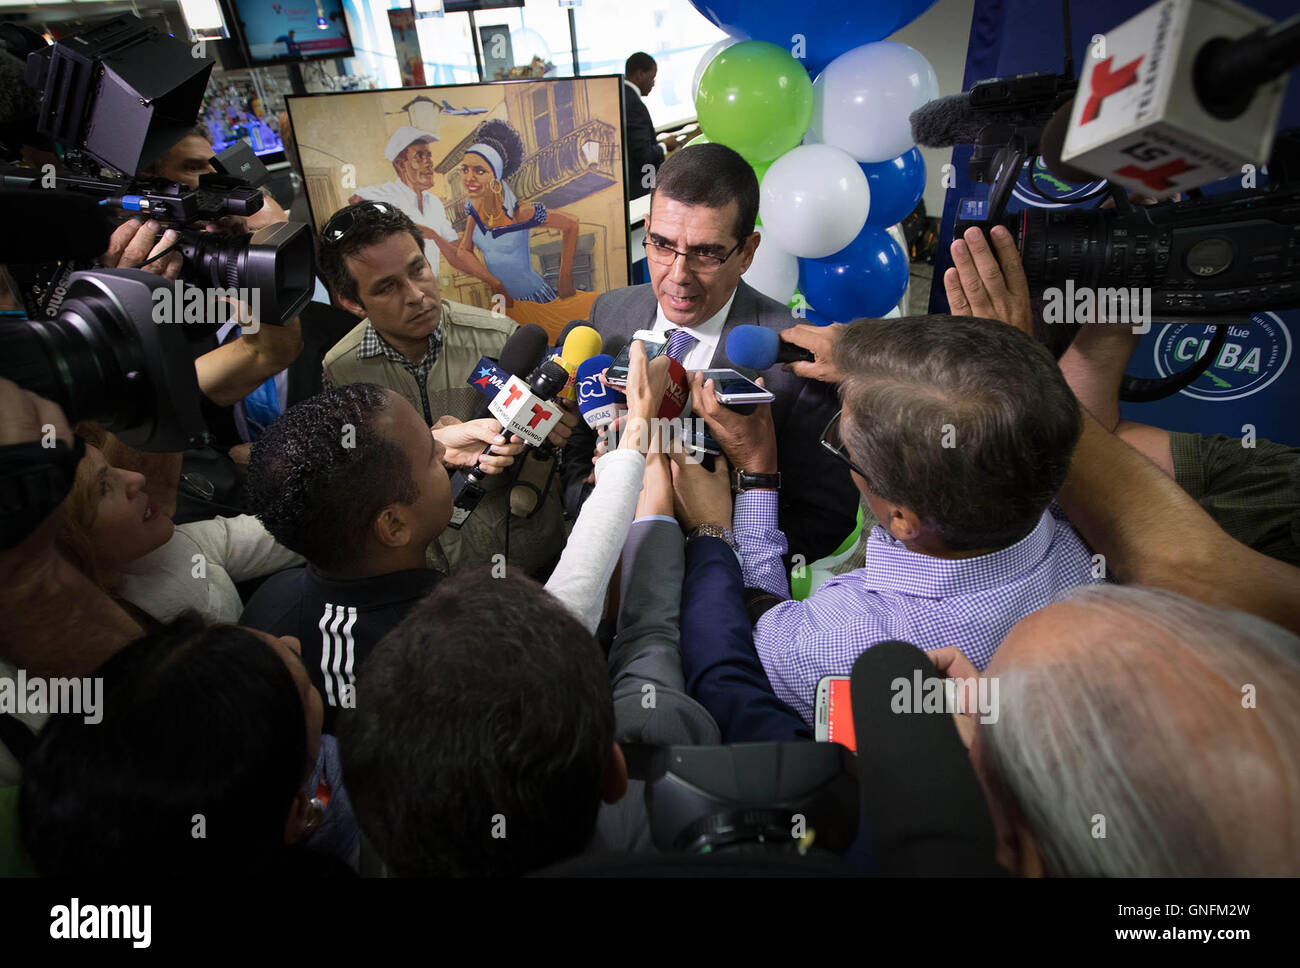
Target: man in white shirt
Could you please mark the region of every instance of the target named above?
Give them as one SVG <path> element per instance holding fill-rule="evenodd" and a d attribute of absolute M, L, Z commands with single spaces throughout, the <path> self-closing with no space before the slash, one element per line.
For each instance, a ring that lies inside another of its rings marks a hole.
<path fill-rule="evenodd" d="M 413 220 L 425 238 L 424 250 L 434 276 L 439 276 L 440 255 L 445 255 L 450 265 L 483 281 L 495 292 L 505 292 L 504 287 L 476 256 L 459 252 L 457 244 L 460 239 L 446 213 L 443 201 L 432 191 L 436 173 L 430 144 L 438 140 L 436 135 L 404 124 L 391 136 L 385 148 L 385 157 L 393 166 L 397 177 L 390 182 L 359 188 L 349 199 L 350 204 L 365 200 L 385 202 L 396 206 Z"/>

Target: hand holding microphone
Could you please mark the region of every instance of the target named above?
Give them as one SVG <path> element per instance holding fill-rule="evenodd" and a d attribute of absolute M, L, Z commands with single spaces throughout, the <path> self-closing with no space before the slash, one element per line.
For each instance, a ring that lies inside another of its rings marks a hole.
<path fill-rule="evenodd" d="M 728 360 L 737 367 L 755 370 L 766 370 L 779 363 L 799 377 L 834 383 L 840 382 L 844 377 L 833 364 L 833 346 L 845 328 L 844 324 L 837 323 L 827 326 L 802 324 L 780 332 L 756 325 L 735 326 L 727 338 L 725 349 Z"/>
<path fill-rule="evenodd" d="M 432 428 L 433 436 L 443 445 L 445 452 L 444 463 L 459 470 L 468 470 L 476 466 L 485 475 L 499 474 L 510 467 L 524 448 L 523 440 L 515 439 L 508 442 L 500 423 L 491 417 L 462 422 L 453 417 L 443 416 Z"/>

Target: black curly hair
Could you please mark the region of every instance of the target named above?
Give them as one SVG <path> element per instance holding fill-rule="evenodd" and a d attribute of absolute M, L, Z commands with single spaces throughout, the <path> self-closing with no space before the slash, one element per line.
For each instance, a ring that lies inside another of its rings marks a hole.
<path fill-rule="evenodd" d="M 378 417 L 396 402 L 391 392 L 372 384 L 360 383 L 329 389 L 286 410 L 252 447 L 246 485 L 247 498 L 261 522 L 276 540 L 324 571 L 339 571 L 363 553 L 368 529 L 378 513 L 391 504 L 413 504 L 419 496 L 409 455 L 391 439 L 373 428 Z"/>
<path fill-rule="evenodd" d="M 508 178 L 517 171 L 523 159 L 524 149 L 522 138 L 516 129 L 505 120 L 493 119 L 482 123 L 475 129 L 471 143 L 483 143 L 496 150 L 503 160 L 502 178 Z"/>

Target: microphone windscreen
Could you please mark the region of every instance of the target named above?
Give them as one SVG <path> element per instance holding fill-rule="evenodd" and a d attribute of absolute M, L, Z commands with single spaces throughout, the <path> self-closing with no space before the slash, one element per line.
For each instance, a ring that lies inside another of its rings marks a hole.
<path fill-rule="evenodd" d="M 1098 176 L 1064 162 L 1061 156 L 1074 103 L 1073 98 L 1059 108 L 1044 127 L 1040 140 L 1039 149 L 1044 164 L 1052 174 L 1064 181 L 1076 185 L 1082 185 L 1098 180 Z"/>
<path fill-rule="evenodd" d="M 562 348 L 568 336 L 576 327 L 588 325 L 588 321 L 581 319 L 570 320 L 560 332 L 553 345 Z"/>
<path fill-rule="evenodd" d="M 535 324 L 527 324 L 519 327 L 508 339 L 501 352 L 498 363 L 501 368 L 511 374 L 522 378 L 531 373 L 545 354 L 548 344 L 548 340 L 545 330 Z"/>
<path fill-rule="evenodd" d="M 615 388 L 608 387 L 599 380 L 599 374 L 613 364 L 613 357 L 606 354 L 599 354 L 586 360 L 578 366 L 575 380 L 577 391 L 578 408 L 588 426 L 592 427 L 611 422 L 616 415 L 616 410 L 625 403 L 625 396 Z"/>
<path fill-rule="evenodd" d="M 725 353 L 732 366 L 756 370 L 766 370 L 775 364 L 780 351 L 780 340 L 777 331 L 756 325 L 737 325 L 728 335 L 725 346 Z"/>
<path fill-rule="evenodd" d="M 571 366 L 575 368 L 584 361 L 600 353 L 602 349 L 602 339 L 600 335 L 595 329 L 585 325 L 581 325 L 571 328 L 562 345 L 561 357 Z"/>
<path fill-rule="evenodd" d="M 976 116 L 971 107 L 969 94 L 963 93 L 934 99 L 914 111 L 909 118 L 911 125 L 913 141 L 919 146 L 937 148 L 974 143 L 986 122 Z"/>
<path fill-rule="evenodd" d="M 0 209 L 4 210 L 6 223 L 12 227 L 22 226 L 22 232 L 7 232 L 5 241 L 0 242 L 0 263 L 22 264 L 68 260 L 93 260 L 107 251 L 112 228 L 105 208 L 97 204 L 91 196 L 70 191 L 17 189 L 0 192 Z"/>
<path fill-rule="evenodd" d="M 944 695 L 940 674 L 921 650 L 905 642 L 885 641 L 867 649 L 854 664 L 851 679 L 851 700 L 864 812 L 874 851 L 882 874 L 1005 874 L 995 861 L 995 837 L 989 810 L 965 747 L 948 712 L 931 712 L 919 703 L 927 680 L 941 680 L 931 688 Z M 907 690 L 909 703 L 901 707 L 897 700 L 901 690 Z"/>

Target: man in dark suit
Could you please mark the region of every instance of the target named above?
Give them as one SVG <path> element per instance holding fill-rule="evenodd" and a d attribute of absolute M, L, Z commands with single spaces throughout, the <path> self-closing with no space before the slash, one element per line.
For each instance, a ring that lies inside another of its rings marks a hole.
<path fill-rule="evenodd" d="M 643 52 L 636 52 L 626 60 L 623 89 L 625 131 L 625 151 L 628 161 L 628 178 L 631 198 L 639 198 L 649 193 L 654 183 L 653 174 L 664 161 L 665 151 L 657 139 L 651 115 L 642 100 L 653 88 L 657 73 L 657 64 L 651 56 Z"/>
<path fill-rule="evenodd" d="M 735 326 L 748 323 L 782 331 L 794 324 L 789 309 L 741 282 L 761 239 L 754 229 L 759 200 L 758 183 L 750 165 L 734 151 L 719 144 L 703 144 L 676 151 L 660 171 L 646 228 L 646 254 L 651 284 L 604 292 L 593 305 L 589 323 L 602 334 L 605 352 L 616 356 L 637 329 L 652 329 L 669 337 L 669 351 L 688 371 L 731 366 L 725 354 L 726 337 Z M 802 555 L 807 564 L 832 552 L 854 529 L 859 498 L 846 467 L 819 444 L 821 434 L 840 407 L 835 390 L 824 383 L 803 380 L 775 365 L 761 374 L 776 398 L 771 410 L 777 434 L 781 482 L 741 481 L 741 486 L 780 486 L 780 519 L 791 556 Z M 575 515 L 587 492 L 596 437 L 580 423 L 565 449 L 563 473 L 565 507 Z M 744 454 L 728 453 L 738 471 L 758 471 L 744 466 Z M 758 374 L 736 367 L 752 379 Z"/>

